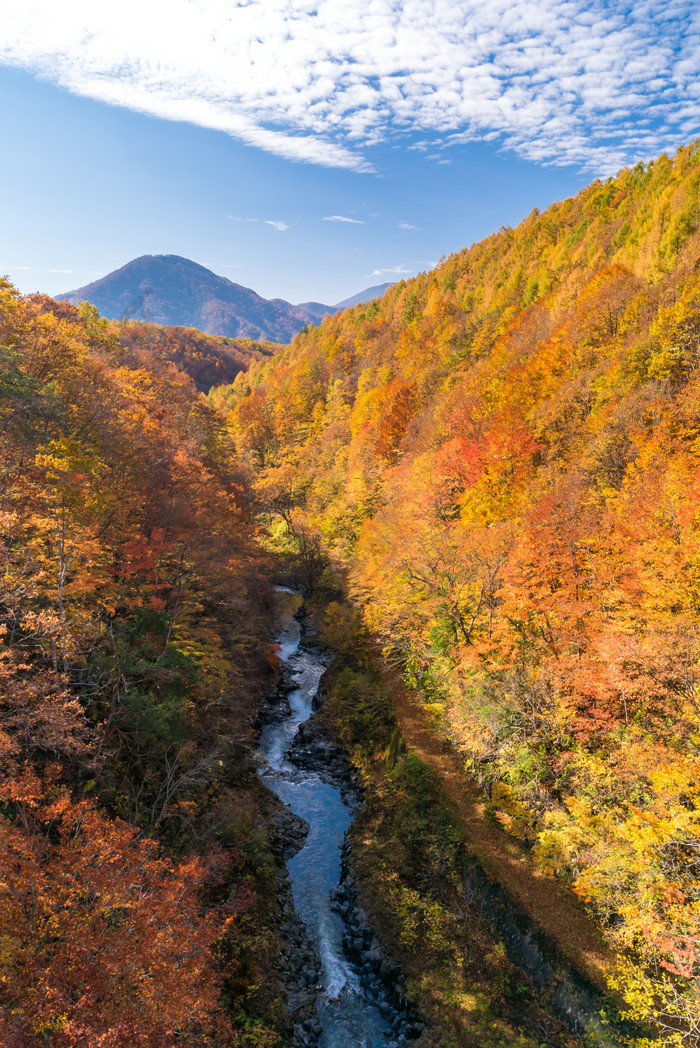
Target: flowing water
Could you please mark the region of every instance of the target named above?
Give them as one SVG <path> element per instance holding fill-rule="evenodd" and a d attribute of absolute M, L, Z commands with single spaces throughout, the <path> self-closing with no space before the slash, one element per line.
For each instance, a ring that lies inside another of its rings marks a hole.
<path fill-rule="evenodd" d="M 330 891 L 338 885 L 341 869 L 340 848 L 353 816 L 337 788 L 322 781 L 316 773 L 296 768 L 287 757 L 298 728 L 313 714 L 313 704 L 327 662 L 321 654 L 300 649 L 301 627 L 293 616 L 302 604 L 301 596 L 283 588 L 278 589 L 280 656 L 297 687 L 288 694 L 291 714 L 282 721 L 265 726 L 258 750 L 264 759 L 260 775 L 267 786 L 298 815 L 309 823 L 309 834 L 303 848 L 287 863 L 295 905 L 321 962 L 322 993 L 318 997 L 318 1019 L 323 1031 L 319 1044 L 323 1048 L 380 1048 L 393 1039 L 390 1029 L 362 989 L 356 972 L 342 953 L 343 924 L 331 908 Z M 548 945 L 535 934 L 523 914 L 519 913 L 496 886 L 492 886 L 479 866 L 471 862 L 465 866 L 465 886 L 470 903 L 487 927 L 503 942 L 509 959 L 524 969 L 536 987 L 554 986 L 553 1008 L 574 1032 L 585 1035 L 587 1043 L 607 1048 L 615 1042 L 614 1034 L 602 1026 L 598 1010 L 601 1002 L 572 976 L 565 966 L 553 956 Z"/>
<path fill-rule="evenodd" d="M 320 1048 L 375 1048 L 386 1045 L 392 1034 L 379 1012 L 366 997 L 355 972 L 344 956 L 342 946 L 343 924 L 331 908 L 330 892 L 339 882 L 341 867 L 340 849 L 353 815 L 342 799 L 340 790 L 322 781 L 316 773 L 301 770 L 289 762 L 287 755 L 299 726 L 311 716 L 321 677 L 327 664 L 322 655 L 300 649 L 300 625 L 293 617 L 302 602 L 298 594 L 279 588 L 278 593 L 280 630 L 277 638 L 281 658 L 297 687 L 288 696 L 291 712 L 283 721 L 267 725 L 261 735 L 259 751 L 264 760 L 261 775 L 265 785 L 296 813 L 309 823 L 309 833 L 303 848 L 287 863 L 295 905 L 321 962 L 322 993 L 318 1000 L 318 1017 L 323 1033 L 319 1041 Z"/>

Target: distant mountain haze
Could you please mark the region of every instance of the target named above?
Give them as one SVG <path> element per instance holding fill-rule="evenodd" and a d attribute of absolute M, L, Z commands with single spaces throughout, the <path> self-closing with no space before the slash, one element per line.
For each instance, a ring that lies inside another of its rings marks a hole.
<path fill-rule="evenodd" d="M 386 283 L 368 288 L 351 297 L 335 304 L 334 311 L 338 312 L 362 303 L 368 303 L 374 299 L 382 297 L 389 288 L 393 286 L 393 283 Z"/>
<path fill-rule="evenodd" d="M 193 261 L 176 255 L 144 255 L 129 262 L 119 269 L 92 283 L 56 298 L 74 303 L 89 301 L 109 320 L 128 319 L 169 326 L 190 327 L 210 335 L 287 343 L 309 323 L 319 324 L 325 316 L 381 295 L 392 285 L 386 284 L 368 289 L 335 305 L 310 302 L 293 305 L 282 299 L 267 300 L 251 289 L 239 285 Z"/>

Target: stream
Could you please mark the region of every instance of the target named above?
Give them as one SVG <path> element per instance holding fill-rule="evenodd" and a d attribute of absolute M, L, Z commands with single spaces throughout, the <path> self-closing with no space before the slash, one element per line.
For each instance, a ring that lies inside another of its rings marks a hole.
<path fill-rule="evenodd" d="M 287 863 L 294 903 L 320 964 L 320 991 L 316 999 L 316 1043 L 322 1048 L 394 1048 L 408 1039 L 394 1031 L 372 996 L 366 992 L 367 981 L 343 954 L 343 936 L 348 932 L 332 903 L 338 894 L 345 832 L 352 822 L 354 811 L 337 786 L 324 781 L 316 771 L 302 769 L 290 760 L 290 750 L 301 725 L 312 716 L 321 678 L 329 662 L 325 654 L 301 648 L 301 627 L 295 616 L 303 603 L 300 594 L 278 586 L 277 595 L 279 631 L 277 637 L 280 658 L 294 687 L 287 695 L 290 714 L 263 727 L 259 743 L 260 775 L 265 785 L 310 826 L 304 845 Z M 553 952 L 547 942 L 535 933 L 526 917 L 509 900 L 499 887 L 490 883 L 480 866 L 468 859 L 463 872 L 466 897 L 486 927 L 502 943 L 510 960 L 524 970 L 535 986 L 546 992 L 553 990 L 550 1007 L 577 1034 L 599 1048 L 611 1048 L 616 1041 L 613 1030 L 602 1025 L 599 1012 L 602 1002 L 595 991 L 586 987 Z"/>
<path fill-rule="evenodd" d="M 301 596 L 280 587 L 277 592 L 280 628 L 277 638 L 281 660 L 296 686 L 288 695 L 291 712 L 284 720 L 266 725 L 260 736 L 259 753 L 263 760 L 260 774 L 264 784 L 309 825 L 309 832 L 303 848 L 287 862 L 294 902 L 321 964 L 321 992 L 317 999 L 317 1018 L 322 1031 L 318 1044 L 323 1048 L 379 1048 L 392 1040 L 392 1031 L 362 988 L 357 974 L 343 952 L 343 922 L 331 908 L 331 891 L 338 886 L 341 873 L 341 850 L 345 834 L 354 814 L 342 799 L 340 789 L 323 781 L 315 772 L 301 770 L 288 760 L 288 753 L 300 725 L 311 717 L 321 677 L 328 663 L 323 655 L 300 649 L 301 627 L 294 617 L 302 602 Z"/>

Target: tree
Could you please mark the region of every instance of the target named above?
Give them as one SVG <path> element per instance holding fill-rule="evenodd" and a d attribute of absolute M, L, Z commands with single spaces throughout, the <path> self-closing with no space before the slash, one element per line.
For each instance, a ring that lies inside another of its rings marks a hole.
<path fill-rule="evenodd" d="M 226 1026 L 218 1006 L 218 978 L 214 969 L 213 943 L 225 930 L 226 921 L 212 911 L 203 914 L 197 894 L 223 866 L 219 856 L 186 860 L 177 865 L 158 857 L 158 847 L 118 821 L 110 821 L 88 802 L 72 803 L 64 793 L 41 789 L 37 779 L 34 790 L 23 789 L 14 818 L 0 817 L 0 1014 L 7 1048 L 79 1048 L 87 1043 L 112 1048 L 161 1048 L 208 1044 L 216 1032 L 218 1045 L 226 1042 Z"/>

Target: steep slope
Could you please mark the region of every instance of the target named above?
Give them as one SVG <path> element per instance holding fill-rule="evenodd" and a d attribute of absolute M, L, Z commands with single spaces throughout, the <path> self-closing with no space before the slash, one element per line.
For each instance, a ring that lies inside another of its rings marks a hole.
<path fill-rule="evenodd" d="M 133 260 L 97 281 L 57 298 L 75 304 L 84 300 L 95 306 L 105 318 L 118 321 L 123 319 L 162 325 L 193 328 L 210 335 L 287 343 L 298 332 L 310 324 L 319 324 L 324 317 L 358 301 L 367 301 L 385 290 L 388 285 L 368 289 L 336 306 L 315 302 L 293 305 L 282 299 L 267 300 L 252 290 L 237 284 L 188 259 L 174 255 L 146 255 Z"/>
<path fill-rule="evenodd" d="M 274 890 L 270 799 L 254 771 L 252 720 L 271 676 L 266 569 L 250 525 L 244 480 L 221 422 L 185 375 L 149 354 L 125 353 L 111 326 L 93 310 L 22 297 L 0 279 L 0 545 L 3 551 L 0 593 L 0 1044 L 37 1048 L 87 1044 L 212 1048 L 258 1033 L 260 1043 L 279 1044 L 287 1028 L 283 1002 L 285 962 L 271 928 L 279 913 Z"/>
<path fill-rule="evenodd" d="M 528 845 L 542 870 L 555 873 L 592 907 L 620 958 L 620 970 L 610 976 L 637 1019 L 648 1019 L 665 1044 L 697 1043 L 700 1027 L 694 981 L 700 974 L 700 741 L 697 732 L 697 682 L 700 665 L 700 414 L 700 164 L 696 145 L 618 174 L 449 258 L 433 272 L 394 286 L 380 301 L 355 308 L 298 337 L 277 359 L 256 364 L 230 388 L 211 392 L 214 402 L 229 409 L 239 452 L 248 458 L 263 506 L 284 520 L 307 550 L 317 540 L 346 567 L 366 621 L 487 791 L 491 814 Z"/>
<path fill-rule="evenodd" d="M 271 356 L 281 349 L 280 345 L 271 342 L 208 336 L 192 328 L 166 327 L 127 321 L 113 326 L 121 345 L 135 353 L 145 354 L 158 360 L 171 362 L 189 375 L 200 392 L 206 393 L 214 386 L 224 382 L 230 382 L 254 362 Z"/>

